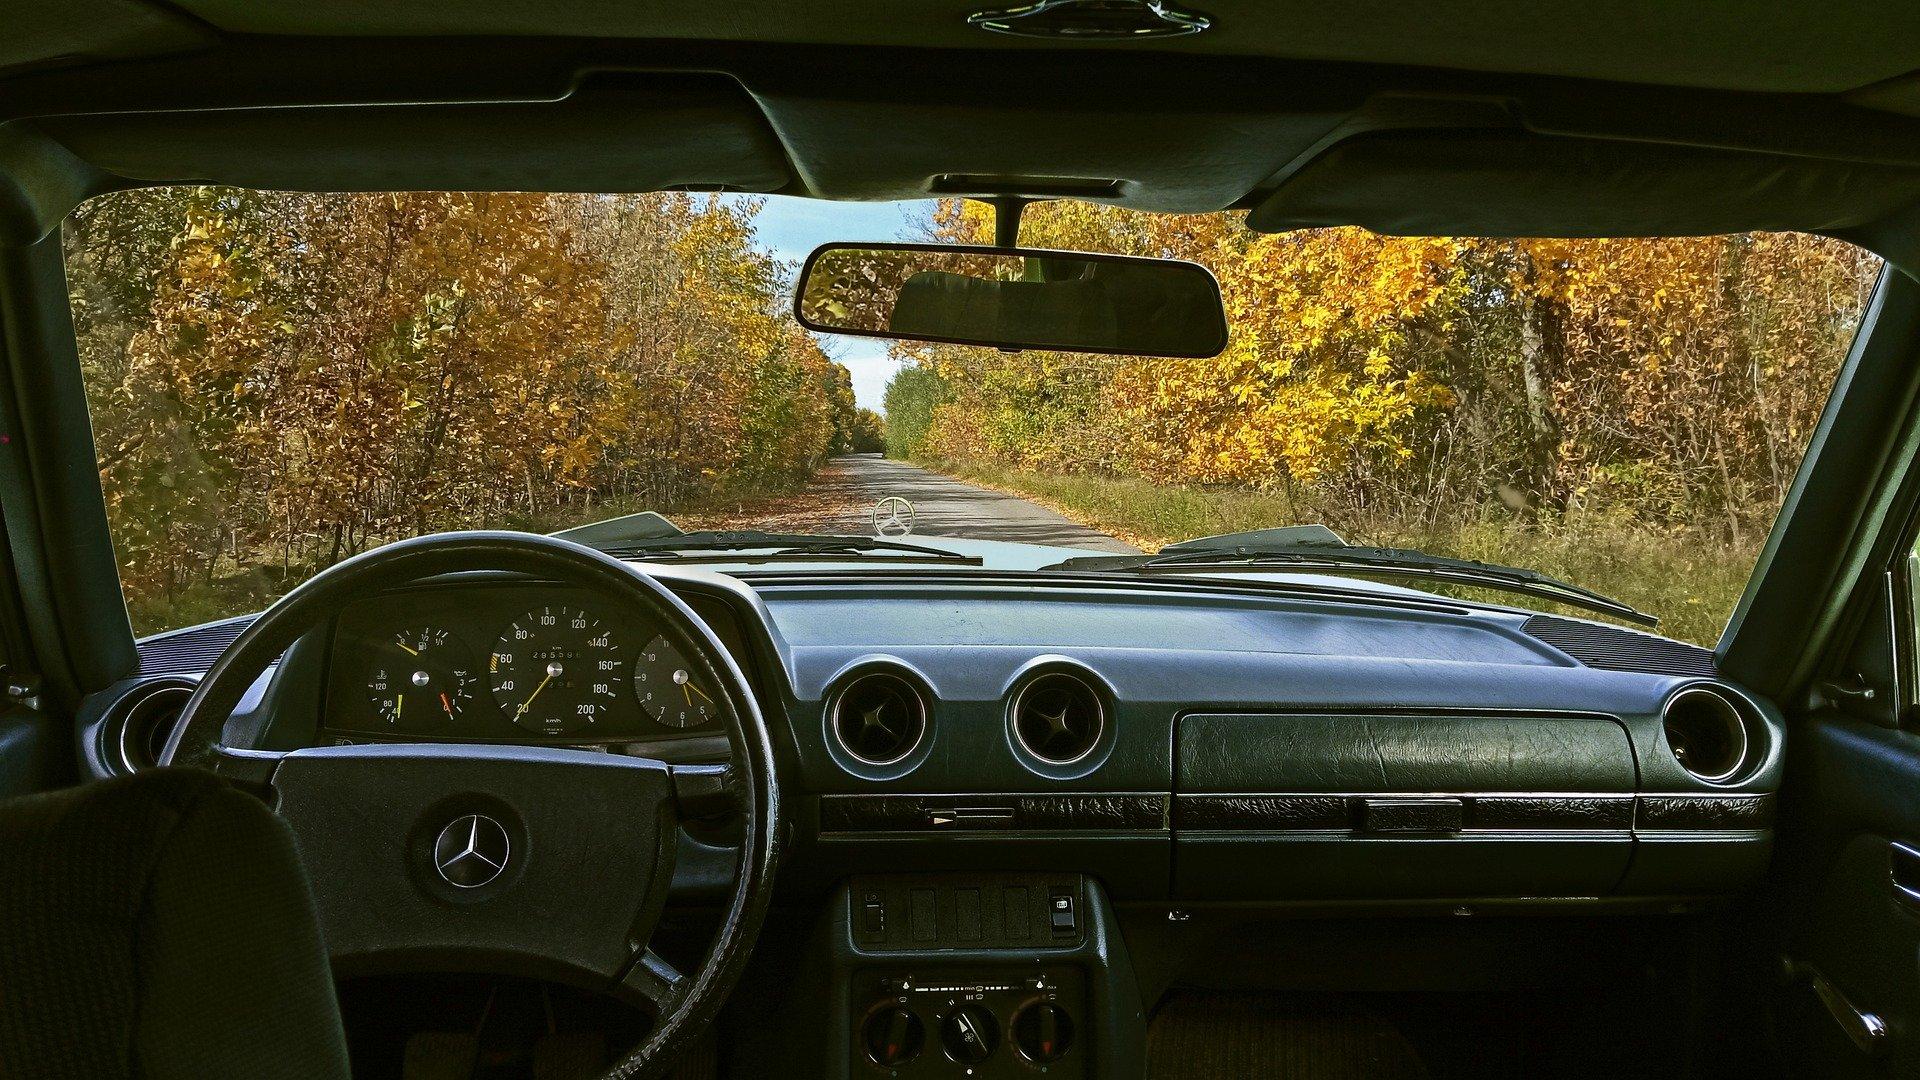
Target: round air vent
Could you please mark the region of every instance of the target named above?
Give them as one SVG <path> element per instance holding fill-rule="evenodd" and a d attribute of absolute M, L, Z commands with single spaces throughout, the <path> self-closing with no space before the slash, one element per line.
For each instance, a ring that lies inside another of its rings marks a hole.
<path fill-rule="evenodd" d="M 927 705 L 918 687 L 902 675 L 885 671 L 872 671 L 853 678 L 835 695 L 831 709 L 831 726 L 841 747 L 856 759 L 870 765 L 890 765 L 905 759 L 919 744 L 927 731 Z"/>
<path fill-rule="evenodd" d="M 1012 727 L 1020 746 L 1036 759 L 1051 765 L 1069 765 L 1087 757 L 1099 743 L 1105 731 L 1105 706 L 1099 693 L 1084 679 L 1076 675 L 1057 671 L 1043 674 L 1029 682 L 1018 692 L 1012 706 Z"/>
<path fill-rule="evenodd" d="M 1713 783 L 1728 781 L 1746 767 L 1749 749 L 1748 730 L 1743 707 L 1728 694 L 1712 688 L 1692 687 L 1681 691 L 1669 700 L 1663 711 L 1663 724 L 1668 745 L 1681 767 L 1700 780 Z"/>
<path fill-rule="evenodd" d="M 144 684 L 131 692 L 117 704 L 121 717 L 117 725 L 117 761 L 112 764 L 129 773 L 157 767 L 161 753 L 177 725 L 182 710 L 194 689 L 190 683 L 170 681 Z"/>

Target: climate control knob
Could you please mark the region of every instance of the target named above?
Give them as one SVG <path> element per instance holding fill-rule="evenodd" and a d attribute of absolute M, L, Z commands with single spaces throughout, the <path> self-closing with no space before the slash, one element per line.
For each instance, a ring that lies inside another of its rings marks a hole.
<path fill-rule="evenodd" d="M 867 1019 L 863 1029 L 863 1038 L 868 1056 L 875 1064 L 889 1068 L 904 1064 L 918 1056 L 924 1046 L 925 1032 L 923 1023 L 915 1013 L 897 1004 L 876 1009 Z"/>
<path fill-rule="evenodd" d="M 1066 1010 L 1051 1002 L 1037 1002 L 1024 1007 L 1014 1018 L 1012 1024 L 1012 1038 L 1021 1055 L 1035 1064 L 1049 1064 L 1062 1058 L 1071 1046 L 1074 1036 L 1074 1023 Z"/>
<path fill-rule="evenodd" d="M 992 1054 L 999 1042 L 998 1022 L 990 1011 L 978 1004 L 963 1004 L 941 1018 L 941 1038 L 945 1054 L 957 1063 L 970 1065 L 982 1062 Z"/>

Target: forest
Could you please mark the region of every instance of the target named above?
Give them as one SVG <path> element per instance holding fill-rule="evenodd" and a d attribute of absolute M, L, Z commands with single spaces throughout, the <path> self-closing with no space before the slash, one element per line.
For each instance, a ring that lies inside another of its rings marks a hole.
<path fill-rule="evenodd" d="M 1236 215 L 1151 215 L 1068 201 L 1028 208 L 1023 244 L 1194 259 L 1220 279 L 1233 335 L 1226 352 L 1205 361 L 1024 353 L 900 343 L 882 419 L 856 406 L 849 374 L 788 316 L 792 270 L 755 241 L 757 202 L 696 195 L 306 194 L 175 187 L 105 195 L 76 211 L 64 230 L 72 306 L 110 518 L 134 623 L 142 632 L 254 608 L 322 565 L 405 535 L 478 525 L 546 530 L 643 508 L 684 511 L 798 490 L 831 454 L 877 448 L 1036 498 L 1145 547 L 1203 533 L 1319 521 L 1351 539 L 1537 567 L 1665 615 L 1664 632 L 1709 644 L 1724 624 L 1795 471 L 1880 270 L 1875 257 L 1836 240 L 1785 234 L 1618 240 L 1405 239 L 1340 228 L 1257 235 Z M 946 200 L 924 216 L 926 239 L 984 243 L 992 233 L 985 207 Z"/>
<path fill-rule="evenodd" d="M 89 394 L 108 512 L 135 627 L 145 631 L 249 609 L 321 566 L 401 536 L 478 525 L 546 530 L 642 508 L 676 509 L 743 492 L 776 492 L 804 484 L 827 455 L 878 443 L 878 416 L 856 408 L 849 374 L 786 314 L 790 270 L 753 242 L 754 200 L 725 202 L 698 195 L 584 196 L 517 194 L 284 194 L 215 188 L 168 188 L 120 193 L 90 201 L 69 219 L 64 238 L 76 335 Z"/>
<path fill-rule="evenodd" d="M 894 353 L 906 363 L 886 390 L 887 437 L 893 455 L 928 460 L 962 476 L 1026 493 L 1143 545 L 1242 528 L 1322 521 L 1355 542 L 1396 545 L 1544 569 L 1666 615 L 1665 632 L 1711 644 L 1725 622 L 1784 497 L 1859 322 L 1881 264 L 1874 256 L 1837 240 L 1779 233 L 1672 239 L 1518 240 L 1384 237 L 1348 227 L 1269 235 L 1250 232 L 1239 215 L 1164 216 L 1064 201 L 1027 209 L 1022 244 L 1193 259 L 1220 279 L 1233 337 L 1222 356 L 1198 361 L 999 352 L 950 346 L 899 345 Z M 980 243 L 991 237 L 990 212 L 974 204 L 944 203 L 927 224 L 927 238 Z"/>

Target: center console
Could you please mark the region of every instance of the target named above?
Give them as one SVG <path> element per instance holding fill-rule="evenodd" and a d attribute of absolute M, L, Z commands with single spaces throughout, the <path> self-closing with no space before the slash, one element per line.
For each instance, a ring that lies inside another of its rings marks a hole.
<path fill-rule="evenodd" d="M 1138 1075 L 1144 1049 L 1144 1015 L 1107 900 L 1097 882 L 1074 873 L 859 875 L 844 885 L 828 930 L 837 1037 L 827 1040 L 827 1076 L 984 1080 Z"/>

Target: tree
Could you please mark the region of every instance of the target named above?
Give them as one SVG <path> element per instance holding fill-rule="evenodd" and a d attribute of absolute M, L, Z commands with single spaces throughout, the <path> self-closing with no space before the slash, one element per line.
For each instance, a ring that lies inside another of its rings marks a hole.
<path fill-rule="evenodd" d="M 933 346 L 900 350 L 910 361 L 887 391 L 890 443 L 894 453 L 982 459 L 1034 469 L 1108 472 L 1155 481 L 1285 491 L 1316 517 L 1361 528 L 1513 513 L 1539 523 L 1560 514 L 1598 512 L 1657 527 L 1714 522 L 1727 542 L 1752 546 L 1779 504 L 1864 306 L 1879 260 L 1840 241 L 1793 235 L 1567 241 L 1384 237 L 1349 228 L 1256 235 L 1234 215 L 1153 216 L 1095 204 L 1058 202 L 1028 208 L 1023 243 L 1188 259 L 1207 265 L 1220 281 L 1233 337 L 1223 354 L 1209 359 L 1093 358 Z M 923 232 L 936 240 L 986 242 L 992 222 L 985 207 L 948 201 L 927 219 Z"/>
<path fill-rule="evenodd" d="M 626 508 L 684 506 L 740 488 L 779 488 L 806 480 L 839 430 L 850 441 L 854 408 L 849 378 L 785 313 L 786 269 L 754 242 L 754 204 L 680 193 L 640 196 L 427 193 L 314 195 L 203 188 L 110 195 L 84 206 L 66 230 L 75 317 L 102 459 L 102 478 L 133 607 L 220 579 L 239 579 L 267 568 L 290 577 L 392 538 L 438 529 L 505 524 L 540 529 Z"/>

